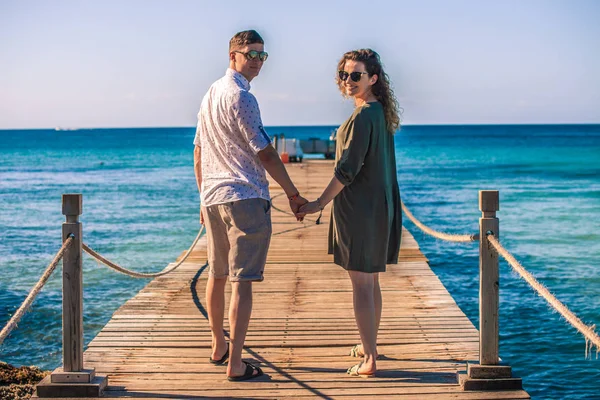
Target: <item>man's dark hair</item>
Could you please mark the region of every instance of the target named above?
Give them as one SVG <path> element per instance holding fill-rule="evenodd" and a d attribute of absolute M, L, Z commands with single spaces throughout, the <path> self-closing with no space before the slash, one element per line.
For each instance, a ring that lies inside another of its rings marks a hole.
<path fill-rule="evenodd" d="M 248 45 L 257 43 L 264 44 L 264 41 L 257 31 L 253 30 L 249 30 L 245 31 L 239 32 L 232 37 L 229 43 L 229 51 L 231 51 Z"/>

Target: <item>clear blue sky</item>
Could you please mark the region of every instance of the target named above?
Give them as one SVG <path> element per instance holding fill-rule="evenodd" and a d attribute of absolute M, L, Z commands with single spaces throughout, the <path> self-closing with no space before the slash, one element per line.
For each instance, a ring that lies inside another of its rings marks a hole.
<path fill-rule="evenodd" d="M 347 50 L 369 46 L 379 52 L 393 82 L 407 124 L 452 123 L 600 123 L 600 1 L 509 0 L 505 1 L 328 1 L 154 1 L 150 0 L 54 1 L 0 0 L 0 128 L 179 126 L 194 126 L 200 101 L 211 83 L 223 74 L 228 64 L 228 40 L 237 31 L 254 28 L 264 37 L 270 57 L 259 76 L 252 83 L 252 90 L 259 100 L 265 125 L 305 125 L 338 124 L 346 118 L 353 105 L 341 98 L 333 81 L 337 60 Z"/>

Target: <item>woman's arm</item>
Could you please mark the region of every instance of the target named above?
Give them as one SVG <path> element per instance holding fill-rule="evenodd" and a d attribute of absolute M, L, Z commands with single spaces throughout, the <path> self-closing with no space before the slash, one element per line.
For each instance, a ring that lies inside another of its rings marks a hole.
<path fill-rule="evenodd" d="M 361 110 L 356 113 L 350 123 L 348 123 L 346 137 L 341 154 L 335 165 L 334 176 L 322 194 L 316 201 L 307 203 L 306 205 L 300 208 L 299 212 L 308 214 L 317 212 L 321 210 L 341 192 L 344 187 L 350 185 L 359 173 L 363 165 L 370 146 L 372 123 L 370 115 Z"/>
<path fill-rule="evenodd" d="M 334 176 L 320 197 L 317 199 L 319 203 L 321 209 L 323 208 L 337 196 L 342 190 L 344 186 L 338 179 L 338 178 Z"/>

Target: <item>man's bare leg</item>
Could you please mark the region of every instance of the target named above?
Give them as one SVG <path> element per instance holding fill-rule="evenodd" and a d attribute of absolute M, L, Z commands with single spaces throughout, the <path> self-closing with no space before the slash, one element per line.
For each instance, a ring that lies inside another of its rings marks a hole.
<path fill-rule="evenodd" d="M 242 360 L 242 352 L 252 310 L 252 282 L 248 281 L 232 282 L 232 290 L 229 313 L 230 333 L 230 353 L 227 371 L 227 375 L 231 377 L 244 375 L 246 367 Z"/>
<path fill-rule="evenodd" d="M 225 285 L 227 281 L 227 277 L 219 278 L 210 275 L 207 282 L 206 291 L 206 295 L 207 309 L 212 338 L 212 351 L 211 356 L 213 360 L 219 360 L 224 356 L 227 350 L 227 345 L 224 333 L 223 324 L 224 318 L 225 298 L 224 293 Z"/>

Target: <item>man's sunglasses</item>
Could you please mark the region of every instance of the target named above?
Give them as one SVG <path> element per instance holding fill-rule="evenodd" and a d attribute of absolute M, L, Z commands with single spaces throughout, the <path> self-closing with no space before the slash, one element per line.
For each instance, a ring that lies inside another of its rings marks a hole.
<path fill-rule="evenodd" d="M 254 60 L 258 59 L 263 62 L 267 60 L 268 56 L 268 53 L 264 51 L 260 52 L 259 52 L 255 50 L 251 50 L 251 51 L 245 53 L 240 51 L 233 51 L 233 52 L 242 54 L 249 60 Z"/>
<path fill-rule="evenodd" d="M 355 82 L 359 82 L 361 79 L 363 74 L 369 74 L 366 72 L 360 72 L 356 71 L 356 72 L 349 73 L 345 71 L 338 71 L 338 75 L 340 80 L 345 81 L 350 77 L 351 80 Z"/>

